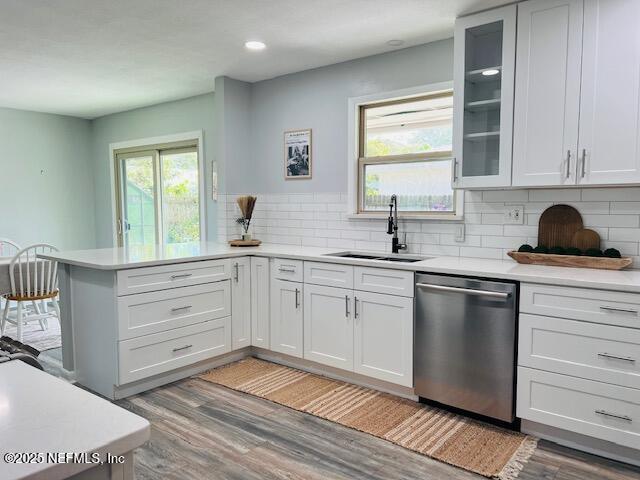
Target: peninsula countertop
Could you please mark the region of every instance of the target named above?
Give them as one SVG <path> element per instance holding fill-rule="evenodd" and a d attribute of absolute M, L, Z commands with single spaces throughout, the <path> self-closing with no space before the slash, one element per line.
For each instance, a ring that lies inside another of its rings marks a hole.
<path fill-rule="evenodd" d="M 78 454 L 95 452 L 103 456 L 107 454 L 122 455 L 138 447 L 148 440 L 150 435 L 150 426 L 147 420 L 86 391 L 20 361 L 11 361 L 0 365 L 0 377 L 3 387 L 0 393 L 0 451 L 3 455 L 23 452 L 40 453 L 74 453 Z M 2 479 L 43 479 L 52 480 L 66 478 L 96 465 L 88 463 L 52 463 L 47 461 L 28 463 L 13 463 L 5 460 L 0 470 Z"/>
<path fill-rule="evenodd" d="M 272 244 L 264 244 L 258 247 L 231 247 L 223 243 L 206 242 L 198 243 L 163 245 L 155 245 L 142 248 L 111 248 L 55 252 L 40 256 L 57 260 L 61 263 L 84 268 L 103 270 L 120 270 L 198 261 L 248 256 L 274 257 L 414 271 L 504 279 L 535 283 L 604 289 L 640 293 L 640 270 L 617 271 L 517 264 L 514 260 L 501 260 L 459 257 L 427 257 L 423 260 L 411 263 L 402 263 L 377 260 L 346 258 L 330 256 L 330 254 L 340 252 L 340 248 L 325 248 Z"/>

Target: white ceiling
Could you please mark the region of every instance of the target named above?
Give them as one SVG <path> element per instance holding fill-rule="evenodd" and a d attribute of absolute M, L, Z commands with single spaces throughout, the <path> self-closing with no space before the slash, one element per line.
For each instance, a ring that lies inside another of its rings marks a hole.
<path fill-rule="evenodd" d="M 458 15 L 506 3 L 510 0 L 0 0 L 0 106 L 90 118 L 212 91 L 215 76 L 224 75 L 251 82 L 397 49 L 386 44 L 391 39 L 405 40 L 402 48 L 452 36 L 454 18 Z M 269 48 L 261 52 L 247 52 L 242 45 L 248 39 L 263 40 Z"/>

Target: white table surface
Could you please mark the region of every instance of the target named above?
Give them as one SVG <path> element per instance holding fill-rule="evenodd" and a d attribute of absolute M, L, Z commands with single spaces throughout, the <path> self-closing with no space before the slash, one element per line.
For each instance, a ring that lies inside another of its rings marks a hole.
<path fill-rule="evenodd" d="M 95 465 L 66 463 L 56 464 L 8 464 L 3 461 L 4 453 L 29 452 L 73 452 L 77 453 L 90 452 L 119 455 L 129 452 L 146 442 L 150 435 L 150 426 L 147 420 L 62 380 L 19 361 L 11 361 L 0 365 L 0 476 L 3 480 L 34 479 L 58 480 L 62 479 L 93 467 Z"/>
<path fill-rule="evenodd" d="M 231 247 L 226 244 L 204 242 L 197 243 L 160 246 L 156 245 L 139 249 L 112 248 L 58 252 L 52 252 L 41 257 L 54 259 L 69 265 L 102 270 L 115 270 L 180 263 L 196 261 L 254 255 L 377 267 L 436 273 L 440 273 L 506 279 L 535 283 L 605 289 L 640 293 L 640 270 L 615 271 L 591 269 L 526 265 L 519 264 L 512 260 L 498 260 L 460 257 L 435 257 L 412 263 L 395 263 L 381 261 L 333 257 L 326 255 L 346 249 L 308 247 L 273 244 L 264 244 L 258 247 Z"/>

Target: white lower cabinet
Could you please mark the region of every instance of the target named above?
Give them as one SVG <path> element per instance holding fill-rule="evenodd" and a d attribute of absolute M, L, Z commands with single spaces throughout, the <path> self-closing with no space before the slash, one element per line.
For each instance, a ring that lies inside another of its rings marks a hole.
<path fill-rule="evenodd" d="M 354 306 L 355 325 L 354 332 L 354 372 L 409 387 L 413 387 L 413 298 L 402 297 L 375 293 L 356 291 Z"/>
<path fill-rule="evenodd" d="M 236 350 L 251 345 L 251 284 L 250 257 L 231 259 L 231 276 L 232 318 L 232 349 Z"/>
<path fill-rule="evenodd" d="M 272 278 L 270 288 L 271 292 L 270 311 L 270 336 L 271 350 L 297 357 L 303 357 L 303 283 L 276 279 Z"/>
<path fill-rule="evenodd" d="M 251 257 L 250 263 L 251 277 L 251 345 L 267 349 L 270 349 L 270 311 L 269 304 L 270 282 L 269 259 L 261 257 Z"/>
<path fill-rule="evenodd" d="M 231 317 L 227 316 L 223 318 L 130 339 L 119 342 L 119 384 L 122 385 L 163 373 L 229 352 L 231 348 Z"/>
<path fill-rule="evenodd" d="M 518 376 L 517 416 L 543 424 L 594 437 L 632 448 L 640 449 L 640 390 L 522 367 L 518 367 Z"/>
<path fill-rule="evenodd" d="M 354 336 L 353 313 L 353 290 L 309 284 L 305 284 L 304 293 L 304 358 L 313 361 L 330 366 L 347 370 L 353 370 L 353 340 Z"/>

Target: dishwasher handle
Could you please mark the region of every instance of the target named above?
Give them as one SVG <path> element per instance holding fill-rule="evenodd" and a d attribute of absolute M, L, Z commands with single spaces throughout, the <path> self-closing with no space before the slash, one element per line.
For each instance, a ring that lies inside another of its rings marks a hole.
<path fill-rule="evenodd" d="M 448 286 L 431 284 L 421 283 L 417 283 L 415 287 L 420 288 L 434 290 L 438 291 L 458 293 L 469 295 L 478 296 L 483 296 L 502 299 L 506 299 L 510 297 L 511 293 L 507 292 L 500 292 L 485 290 L 480 290 L 465 288 Z"/>

